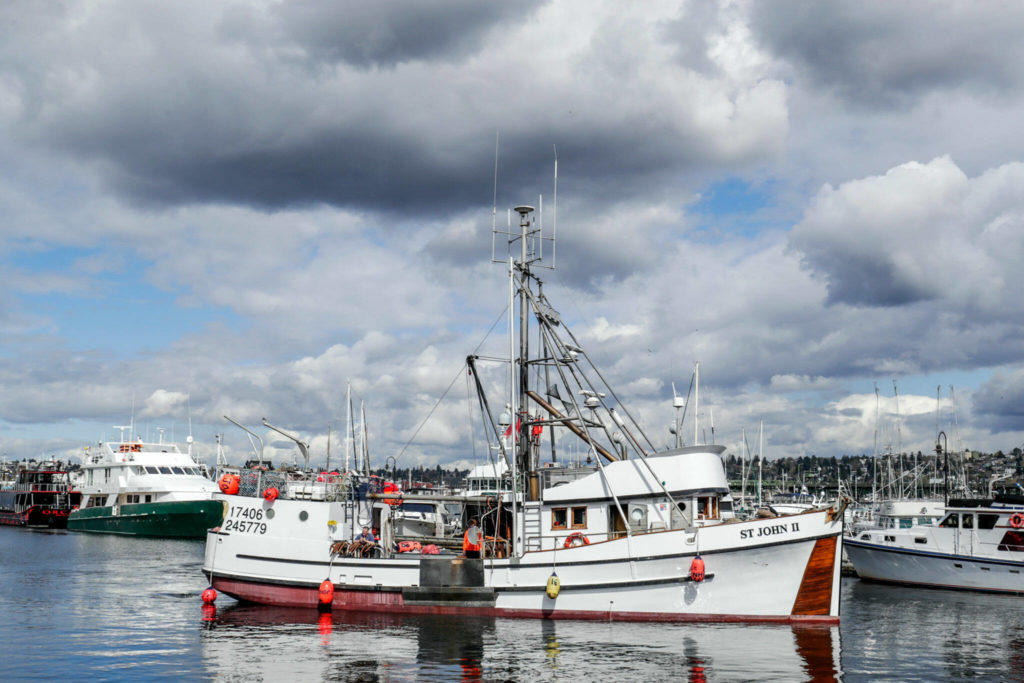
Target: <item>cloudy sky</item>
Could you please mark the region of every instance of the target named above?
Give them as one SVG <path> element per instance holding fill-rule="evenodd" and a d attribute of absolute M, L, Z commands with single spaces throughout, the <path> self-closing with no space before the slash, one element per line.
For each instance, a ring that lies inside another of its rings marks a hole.
<path fill-rule="evenodd" d="M 372 458 L 399 457 L 399 465 L 473 464 L 486 448 L 471 432 L 463 359 L 470 352 L 505 355 L 507 281 L 491 259 L 492 209 L 544 201 L 546 225 L 552 225 L 554 159 L 558 158 L 557 269 L 545 275 L 545 291 L 658 444 L 670 439 L 672 382 L 685 393 L 695 360 L 700 362 L 702 424 L 733 449 L 764 420 L 766 456 L 866 453 L 891 449 L 931 450 L 938 427 L 969 449 L 1009 450 L 1024 443 L 1024 134 L 1023 8 L 1012 3 L 708 1 L 625 3 L 521 0 L 364 3 L 351 0 L 117 2 L 12 0 L 0 7 L 0 453 L 10 458 L 76 454 L 133 417 L 142 436 L 184 439 L 190 419 L 200 453 L 211 458 L 221 433 L 230 459 L 244 459 L 249 442 L 224 414 L 256 429 L 262 416 L 311 442 L 314 462 L 325 459 L 328 429 L 344 429 L 346 382 L 366 409 Z M 268 436 L 275 459 L 291 461 L 292 449 Z M 500 391 L 501 367 L 490 368 L 487 382 Z"/>

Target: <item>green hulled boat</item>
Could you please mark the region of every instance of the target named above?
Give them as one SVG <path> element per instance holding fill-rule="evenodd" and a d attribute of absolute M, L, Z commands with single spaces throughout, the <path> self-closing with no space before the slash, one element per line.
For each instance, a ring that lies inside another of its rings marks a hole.
<path fill-rule="evenodd" d="M 157 502 L 81 508 L 72 512 L 68 519 L 68 530 L 152 537 L 204 539 L 209 529 L 219 525 L 223 519 L 227 503 L 220 500 L 186 500 L 182 501 Z"/>
<path fill-rule="evenodd" d="M 187 438 L 188 452 L 182 452 L 177 445 L 160 440 L 155 443 L 124 439 L 124 432 L 132 427 L 117 427 L 122 430 L 121 442 L 101 442 L 95 447 L 86 449 L 81 470 L 83 479 L 80 483 L 82 498 L 81 506 L 71 512 L 68 518 L 68 529 L 74 531 L 168 538 L 205 538 L 207 530 L 220 524 L 225 514 L 226 503 L 214 497 L 220 490 L 210 478 L 206 466 L 192 457 L 192 437 Z"/>

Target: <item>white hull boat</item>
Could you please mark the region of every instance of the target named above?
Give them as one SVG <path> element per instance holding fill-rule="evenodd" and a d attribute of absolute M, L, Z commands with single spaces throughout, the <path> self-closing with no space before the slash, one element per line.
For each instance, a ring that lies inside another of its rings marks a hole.
<path fill-rule="evenodd" d="M 209 531 L 203 570 L 214 588 L 242 601 L 270 605 L 409 614 L 468 614 L 534 618 L 664 621 L 838 622 L 843 509 L 819 509 L 783 517 L 738 521 L 727 508 L 730 494 L 722 457 L 724 446 L 692 445 L 658 451 L 617 397 L 536 285 L 529 265 L 538 261 L 536 245 L 542 239 L 529 207 L 518 207 L 520 231 L 512 236 L 521 253 L 519 260 L 509 259 L 510 291 L 518 290 L 520 350 L 516 362 L 517 385 L 504 415 L 493 418 L 472 355 L 466 363 L 480 395 L 481 418 L 511 476 L 496 480 L 499 489 L 470 501 L 483 533 L 482 558 L 463 556 L 461 538 L 429 540 L 411 549 L 398 538 L 402 525 L 396 493 L 371 493 L 353 486 L 331 501 L 226 497 L 229 510 L 222 527 Z M 586 468 L 539 462 L 551 441 L 574 440 L 589 452 Z M 371 552 L 352 553 L 348 543 L 366 523 L 378 529 L 380 542 Z M 544 339 L 539 357 L 527 355 L 527 326 L 532 318 Z M 527 385 L 534 368 L 548 368 L 543 397 Z M 430 498 L 402 496 L 403 502 Z"/>
<path fill-rule="evenodd" d="M 866 580 L 915 586 L 1024 594 L 1024 496 L 998 496 L 993 500 L 954 500 L 947 504 L 945 517 L 937 524 L 861 531 L 856 537 L 844 540 L 846 552 L 858 575 Z"/>

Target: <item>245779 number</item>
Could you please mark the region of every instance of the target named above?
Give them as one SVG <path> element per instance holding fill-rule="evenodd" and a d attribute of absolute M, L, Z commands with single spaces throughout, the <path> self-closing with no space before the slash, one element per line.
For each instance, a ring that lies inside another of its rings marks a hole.
<path fill-rule="evenodd" d="M 264 515 L 263 510 L 256 508 L 233 506 L 229 512 L 222 526 L 223 531 L 237 531 L 243 533 L 265 534 L 267 530 L 267 524 L 262 521 Z"/>

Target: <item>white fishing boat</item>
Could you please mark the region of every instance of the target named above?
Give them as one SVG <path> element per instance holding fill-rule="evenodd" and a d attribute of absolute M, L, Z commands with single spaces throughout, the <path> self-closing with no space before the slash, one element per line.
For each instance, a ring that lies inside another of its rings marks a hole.
<path fill-rule="evenodd" d="M 395 532 L 395 503 L 429 499 L 348 486 L 329 501 L 225 497 L 229 508 L 225 523 L 208 534 L 203 570 L 214 588 L 242 601 L 281 606 L 322 606 L 333 610 L 496 615 L 517 617 L 652 621 L 836 622 L 839 617 L 840 558 L 842 550 L 842 509 L 827 508 L 794 515 L 744 521 L 726 518 L 722 503 L 730 497 L 720 446 L 695 444 L 657 451 L 540 290 L 534 272 L 543 239 L 531 207 L 520 206 L 518 229 L 507 233 L 517 243 L 518 259 L 509 258 L 510 297 L 518 293 L 519 354 L 515 354 L 517 383 L 502 419 L 491 416 L 473 356 L 466 363 L 478 386 L 483 421 L 509 467 L 511 485 L 464 501 L 478 508 L 484 538 L 481 559 L 444 551 L 403 552 Z M 545 432 L 549 443 L 577 437 L 590 453 L 587 467 L 547 466 L 540 461 Z M 378 528 L 381 542 L 372 553 L 351 554 L 348 543 L 362 524 Z M 531 313 L 542 341 L 539 356 L 525 360 Z M 528 381 L 538 368 L 549 375 L 544 396 L 531 389 Z"/>
<path fill-rule="evenodd" d="M 131 432 L 132 427 L 114 427 L 121 430 L 121 442 L 101 442 L 95 447 L 86 449 L 80 471 L 81 506 L 70 513 L 67 524 L 69 530 L 139 536 L 176 538 L 204 538 L 208 529 L 219 524 L 226 510 L 225 502 L 213 498 L 219 489 L 210 479 L 205 466 L 192 456 L 192 436 L 188 437 L 188 448 L 185 453 L 174 443 L 164 442 L 162 432 L 157 442 L 147 442 L 131 436 L 126 441 L 125 432 Z"/>
<path fill-rule="evenodd" d="M 1024 593 L 1024 495 L 997 495 L 991 499 L 954 499 L 944 506 L 944 514 L 938 523 L 864 530 L 844 542 L 849 559 L 862 579 L 890 583 L 929 587 L 1013 593 Z"/>

